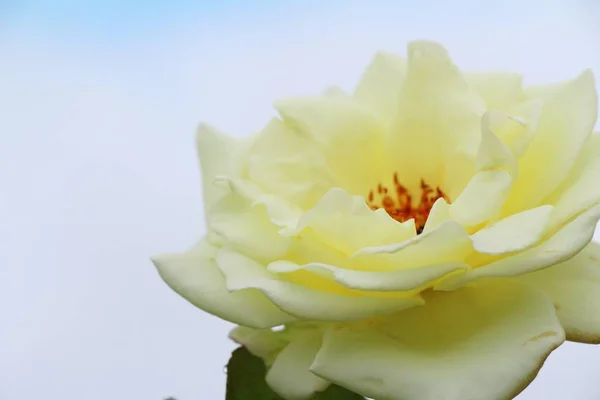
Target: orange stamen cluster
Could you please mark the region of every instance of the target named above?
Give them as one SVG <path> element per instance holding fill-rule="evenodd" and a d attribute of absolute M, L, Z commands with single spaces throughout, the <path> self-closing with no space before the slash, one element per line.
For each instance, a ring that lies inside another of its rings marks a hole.
<path fill-rule="evenodd" d="M 372 210 L 376 210 L 382 208 L 394 219 L 400 222 L 404 222 L 414 218 L 418 235 L 422 232 L 432 207 L 436 200 L 443 197 L 448 203 L 449 201 L 447 197 L 438 186 L 434 189 L 422 180 L 420 184 L 421 194 L 419 203 L 413 208 L 413 200 L 407 189 L 399 182 L 397 173 L 394 173 L 394 189 L 392 193 L 385 185 L 378 184 L 376 191 L 372 190 L 369 193 L 367 203 Z"/>

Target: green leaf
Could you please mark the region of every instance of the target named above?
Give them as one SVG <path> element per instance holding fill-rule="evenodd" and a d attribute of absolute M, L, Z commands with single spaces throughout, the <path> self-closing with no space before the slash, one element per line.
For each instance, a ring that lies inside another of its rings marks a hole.
<path fill-rule="evenodd" d="M 264 362 L 260 358 L 253 355 L 244 347 L 240 347 L 233 352 L 231 357 L 227 366 L 227 371 L 226 400 L 284 400 L 270 389 L 265 380 L 266 372 L 266 368 Z"/>
<path fill-rule="evenodd" d="M 274 392 L 273 392 L 267 384 L 265 378 L 267 370 L 262 359 L 253 355 L 245 347 L 240 347 L 233 352 L 231 357 L 227 366 L 227 373 L 226 400 L 285 400 Z M 316 395 L 312 400 L 364 400 L 364 397 L 332 384 L 324 391 Z"/>

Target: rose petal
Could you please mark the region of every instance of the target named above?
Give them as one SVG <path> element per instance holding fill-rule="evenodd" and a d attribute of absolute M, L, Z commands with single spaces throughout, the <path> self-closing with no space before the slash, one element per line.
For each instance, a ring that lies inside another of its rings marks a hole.
<path fill-rule="evenodd" d="M 548 231 L 553 231 L 560 228 L 562 225 L 580 212 L 600 202 L 600 167 L 600 158 L 591 163 L 582 173 L 578 180 L 568 188 L 556 199 L 555 208 L 550 220 L 548 227 Z"/>
<path fill-rule="evenodd" d="M 520 127 L 523 131 L 526 129 L 525 125 L 518 120 L 512 118 L 507 114 L 494 111 L 486 111 L 482 118 L 482 136 L 481 141 L 477 155 L 476 166 L 478 171 L 491 170 L 504 170 L 509 172 L 513 178 L 516 176 L 517 166 L 517 161 L 511 150 L 494 132 L 495 129 L 503 128 L 516 126 L 516 130 Z"/>
<path fill-rule="evenodd" d="M 476 287 L 464 288 L 454 292 L 435 295 L 429 299 L 424 307 L 415 308 L 366 324 L 333 328 L 326 332 L 321 349 L 311 367 L 315 374 L 367 397 L 394 400 L 425 400 L 506 399 L 513 398 L 530 383 L 551 351 L 564 341 L 564 332 L 557 319 L 551 302 L 541 293 L 525 286 L 503 281 L 495 281 Z"/>
<path fill-rule="evenodd" d="M 279 353 L 269 370 L 266 377 L 266 381 L 273 390 L 286 399 L 293 400 L 300 400 L 312 398 L 315 393 L 325 390 L 330 383 L 310 372 L 309 368 L 313 362 L 315 357 L 321 346 L 322 340 L 322 332 L 316 331 L 307 331 L 299 335 Z"/>
<path fill-rule="evenodd" d="M 366 195 L 371 187 L 378 182 L 383 175 L 384 160 L 381 156 L 384 148 L 384 138 L 386 131 L 385 123 L 365 105 L 354 99 L 337 97 L 326 97 L 322 96 L 288 99 L 276 102 L 275 106 L 288 125 L 293 126 L 303 135 L 320 144 L 320 149 L 328 167 L 335 178 L 335 186 L 343 187 L 353 194 Z M 316 177 L 322 172 L 318 170 L 313 170 Z"/>
<path fill-rule="evenodd" d="M 519 160 L 519 178 L 515 183 L 503 211 L 504 215 L 509 215 L 540 204 L 543 199 L 552 193 L 567 176 L 577 159 L 582 147 L 591 133 L 597 118 L 598 108 L 598 102 L 594 79 L 592 72 L 588 70 L 583 73 L 576 79 L 563 87 L 544 104 L 539 122 L 538 132 L 532 140 L 527 150 Z"/>
<path fill-rule="evenodd" d="M 209 313 L 234 323 L 257 328 L 266 328 L 294 321 L 295 318 L 283 312 L 269 301 L 265 295 L 256 290 L 249 290 L 230 293 L 225 286 L 225 279 L 215 265 L 214 258 L 217 249 L 203 241 L 196 247 L 184 253 L 159 255 L 151 258 L 163 280 L 175 291 L 194 305 Z"/>
<path fill-rule="evenodd" d="M 234 139 L 225 135 L 214 128 L 206 124 L 201 124 L 197 130 L 196 136 L 197 150 L 201 167 L 203 191 L 205 210 L 210 207 L 222 197 L 227 192 L 220 188 L 214 185 L 214 178 L 219 175 L 225 175 L 233 177 L 239 176 L 242 168 L 243 155 L 247 150 L 248 145 L 246 141 Z"/>
<path fill-rule="evenodd" d="M 373 60 L 364 73 L 360 82 L 354 94 L 355 98 L 372 108 L 372 110 L 380 114 L 383 120 L 390 124 L 393 122 L 398 112 L 398 99 L 400 91 L 406 75 L 406 60 L 394 54 L 388 53 L 378 53 Z"/>
<path fill-rule="evenodd" d="M 268 266 L 268 271 L 279 273 L 286 273 L 304 270 L 332 279 L 348 288 L 360 290 L 375 291 L 419 291 L 435 285 L 436 281 L 450 274 L 458 272 L 464 272 L 470 267 L 463 263 L 452 262 L 391 271 L 358 271 L 322 263 L 311 263 L 303 265 L 299 265 L 284 261 L 276 261 Z"/>
<path fill-rule="evenodd" d="M 450 206 L 452 218 L 468 228 L 474 227 L 491 219 L 498 216 L 509 193 L 513 180 L 509 172 L 499 170 L 487 170 L 476 173 L 459 196 Z"/>
<path fill-rule="evenodd" d="M 493 130 L 511 123 L 518 123 L 512 120 L 506 113 L 488 111 L 483 115 L 481 123 L 481 140 L 476 158 L 476 172 L 450 207 L 450 215 L 468 229 L 472 230 L 477 226 L 499 215 L 517 174 L 517 161 L 510 148 L 497 137 Z"/>
<path fill-rule="evenodd" d="M 300 219 L 297 228 L 298 232 L 308 228 L 313 232 L 324 242 L 349 256 L 363 247 L 389 244 L 406 240 L 416 235 L 414 220 L 406 223 L 399 223 L 390 217 L 382 208 L 374 212 L 367 205 L 363 197 L 349 194 L 341 188 L 333 188 L 325 195 L 317 205 L 305 213 Z"/>
<path fill-rule="evenodd" d="M 462 262 L 473 250 L 471 240 L 466 231 L 455 221 L 445 221 L 432 230 L 405 241 L 390 245 L 366 247 L 355 253 L 353 257 L 356 261 L 371 265 L 370 269 L 389 270 L 397 270 L 450 262 Z"/>
<path fill-rule="evenodd" d="M 309 207 L 316 203 L 328 189 L 336 185 L 335 178 L 329 167 L 320 149 L 314 141 L 301 134 L 280 120 L 274 118 L 257 136 L 250 148 L 247 169 L 249 178 L 267 191 L 302 207 Z"/>
<path fill-rule="evenodd" d="M 489 277 L 516 276 L 535 271 L 551 266 L 571 258 L 591 241 L 600 215 L 600 206 L 596 206 L 583 213 L 567 224 L 560 230 L 539 245 L 512 256 L 506 257 L 492 263 L 474 268 L 467 274 L 470 279 Z"/>
<path fill-rule="evenodd" d="M 268 329 L 255 329 L 243 326 L 238 326 L 229 333 L 229 338 L 248 349 L 252 354 L 263 359 L 266 365 L 271 365 L 280 351 L 284 349 L 290 342 L 290 337 L 284 334 L 280 331 L 275 331 Z"/>
<path fill-rule="evenodd" d="M 600 314 L 597 309 L 600 302 L 600 245 L 593 242 L 585 247 L 581 252 L 569 260 L 555 266 L 520 277 L 520 280 L 536 287 L 545 292 L 553 302 L 562 325 L 566 331 L 568 340 L 586 343 L 600 344 Z"/>
<path fill-rule="evenodd" d="M 267 270 L 264 266 L 245 256 L 227 249 L 221 249 L 217 256 L 217 265 L 226 278 L 228 290 L 235 292 L 251 288 L 258 289 L 268 297 L 281 309 L 300 318 L 311 320 L 330 321 L 345 321 L 362 319 L 375 315 L 389 314 L 398 310 L 422 304 L 422 300 L 417 296 L 389 297 L 373 297 L 366 295 L 355 295 L 335 293 L 316 290 L 284 280 Z"/>
<path fill-rule="evenodd" d="M 272 218 L 279 222 L 297 219 L 297 215 L 291 208 L 287 217 L 280 202 L 270 202 L 270 198 L 262 197 L 256 193 L 244 193 L 242 189 L 247 186 L 232 186 L 229 193 L 223 196 L 220 201 L 215 204 L 208 210 L 207 219 L 209 231 L 220 238 L 212 243 L 226 244 L 250 256 L 260 260 L 267 260 L 279 258 L 285 254 L 292 243 L 292 239 L 279 234 L 281 226 L 273 222 Z"/>
<path fill-rule="evenodd" d="M 516 104 L 510 107 L 507 112 L 511 119 L 501 127 L 497 127 L 494 131 L 499 138 L 505 143 L 516 157 L 521 157 L 529 145 L 532 139 L 537 133 L 544 102 L 540 99 L 531 99 Z"/>
<path fill-rule="evenodd" d="M 550 220 L 550 216 L 553 210 L 553 206 L 545 205 L 509 216 L 491 225 L 486 226 L 485 228 L 472 235 L 473 245 L 474 249 L 480 253 L 493 254 L 501 254 L 519 251 L 526 249 L 534 245 L 540 241 L 546 231 L 546 226 Z"/>
<path fill-rule="evenodd" d="M 431 231 L 437 227 L 442 223 L 451 219 L 450 205 L 449 205 L 444 198 L 438 198 L 433 205 L 428 216 L 422 233 L 426 233 Z"/>
<path fill-rule="evenodd" d="M 437 43 L 425 41 L 411 42 L 408 47 L 407 72 L 406 80 L 401 88 L 398 103 L 398 118 L 390 133 L 387 149 L 393 170 L 398 172 L 400 182 L 411 191 L 419 189 L 421 179 L 433 186 L 439 186 L 449 192 L 455 179 L 460 180 L 455 174 L 445 176 L 449 180 L 441 182 L 444 169 L 463 170 L 453 164 L 464 162 L 461 153 L 475 154 L 479 142 L 480 132 L 480 119 L 485 109 L 484 102 L 465 80 L 459 70 L 452 62 L 446 50 Z"/>

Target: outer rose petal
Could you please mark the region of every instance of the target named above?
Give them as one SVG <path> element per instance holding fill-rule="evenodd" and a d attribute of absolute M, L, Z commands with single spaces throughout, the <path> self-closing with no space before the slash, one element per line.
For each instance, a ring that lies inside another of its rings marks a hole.
<path fill-rule="evenodd" d="M 184 253 L 154 256 L 152 260 L 163 280 L 176 292 L 193 304 L 207 312 L 237 324 L 258 328 L 266 328 L 292 322 L 295 318 L 283 312 L 257 290 L 249 290 L 230 293 L 225 286 L 225 280 L 215 264 L 214 259 L 216 249 L 203 241 L 199 245 Z"/>
<path fill-rule="evenodd" d="M 322 321 L 353 321 L 379 315 L 389 314 L 402 309 L 422 304 L 422 299 L 417 296 L 387 297 L 373 297 L 366 294 L 361 295 L 349 293 L 345 294 L 316 290 L 284 280 L 255 261 L 243 255 L 225 248 L 219 250 L 217 257 L 218 267 L 225 276 L 228 290 L 235 292 L 240 290 L 253 289 L 259 289 L 281 309 L 297 317 L 309 320 Z"/>
<path fill-rule="evenodd" d="M 549 353 L 564 341 L 564 332 L 556 316 L 551 302 L 542 293 L 522 285 L 506 281 L 495 281 L 445 294 L 432 296 L 425 306 L 404 311 L 388 318 L 352 327 L 346 326 L 330 329 L 324 336 L 323 345 L 311 367 L 312 371 L 326 379 L 368 397 L 384 400 L 510 400 L 526 387 L 535 376 Z"/>
<path fill-rule="evenodd" d="M 322 332 L 318 331 L 307 331 L 292 340 L 290 344 L 279 353 L 267 374 L 266 381 L 272 389 L 283 397 L 288 400 L 301 400 L 311 398 L 317 392 L 325 390 L 330 383 L 312 373 L 309 369 L 314 360 L 315 356 L 321 347 L 322 339 Z"/>
<path fill-rule="evenodd" d="M 274 360 L 281 350 L 289 344 L 291 338 L 279 331 L 275 331 L 268 329 L 255 329 L 242 326 L 238 326 L 229 332 L 229 338 L 248 349 L 252 354 L 263 359 L 266 365 L 271 365 Z"/>
<path fill-rule="evenodd" d="M 599 186 L 595 183 L 600 181 L 600 132 L 594 132 L 587 140 L 575 164 L 571 170 L 568 176 L 554 192 L 544 202 L 548 204 L 555 204 L 556 208 L 552 216 L 552 220 L 549 229 L 555 228 L 569 219 L 583 208 L 587 208 L 592 204 L 599 199 Z"/>
<path fill-rule="evenodd" d="M 562 325 L 565 329 L 569 340 L 579 342 L 600 344 L 600 314 L 597 309 L 600 302 L 600 245 L 592 242 L 573 258 L 558 265 L 520 277 L 521 280 L 542 290 L 551 298 L 556 307 L 557 313 Z"/>
<path fill-rule="evenodd" d="M 569 175 L 557 190 L 560 193 L 573 184 L 581 175 L 586 168 L 595 160 L 600 159 L 600 132 L 593 132 L 588 138 L 575 164 L 571 170 Z"/>
<path fill-rule="evenodd" d="M 277 327 L 282 329 L 257 329 L 241 326 L 239 326 L 230 331 L 229 336 L 232 340 L 241 345 L 246 347 L 251 353 L 263 359 L 267 365 L 271 365 L 278 353 L 282 350 L 292 341 L 296 338 L 309 332 L 318 331 L 322 333 L 326 325 L 312 322 L 299 322 L 288 324 L 284 327 Z"/>
<path fill-rule="evenodd" d="M 280 257 L 285 254 L 291 243 L 290 239 L 282 236 L 278 233 L 281 228 L 270 220 L 267 206 L 263 204 L 257 204 L 251 200 L 243 197 L 239 192 L 232 192 L 226 195 L 208 211 L 208 226 L 211 232 L 219 236 L 218 243 L 225 243 L 254 258 L 263 260 Z"/>
<path fill-rule="evenodd" d="M 246 141 L 233 139 L 219 132 L 211 126 L 202 123 L 198 128 L 196 134 L 197 150 L 201 167 L 204 203 L 205 209 L 206 210 L 219 200 L 227 191 L 214 185 L 214 178 L 220 175 L 225 175 L 233 177 L 239 176 L 242 168 L 243 159 L 243 155 L 247 150 L 247 145 Z"/>
<path fill-rule="evenodd" d="M 555 209 L 552 215 L 548 229 L 550 231 L 557 229 L 567 221 L 582 210 L 586 209 L 600 202 L 600 168 L 600 158 L 593 161 L 582 173 L 578 180 L 565 190 L 556 200 Z"/>
<path fill-rule="evenodd" d="M 600 215 L 600 205 L 592 208 L 583 213 L 567 224 L 560 230 L 541 244 L 512 256 L 505 257 L 494 262 L 474 268 L 466 275 L 468 280 L 487 277 L 518 276 L 554 265 L 572 257 L 588 244 L 592 238 Z"/>
<path fill-rule="evenodd" d="M 597 118 L 598 108 L 598 101 L 593 74 L 588 69 L 577 78 L 563 87 L 544 104 L 540 118 L 538 131 L 531 141 L 527 150 L 519 160 L 519 177 L 515 184 L 503 211 L 507 215 L 535 206 L 557 188 L 562 180 L 566 178 L 575 163 L 584 144 L 591 133 Z"/>

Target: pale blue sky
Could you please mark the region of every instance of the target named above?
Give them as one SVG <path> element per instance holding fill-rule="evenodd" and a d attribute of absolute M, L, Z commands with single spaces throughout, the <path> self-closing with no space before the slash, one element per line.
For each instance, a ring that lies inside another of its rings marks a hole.
<path fill-rule="evenodd" d="M 381 49 L 403 52 L 407 41 L 421 37 L 444 42 L 459 65 L 466 69 L 510 69 L 523 72 L 528 82 L 561 81 L 590 66 L 600 77 L 600 3 L 592 1 L 508 1 L 492 3 L 469 1 L 284 1 L 174 2 L 160 2 L 76 1 L 47 2 L 10 0 L 0 3 L 0 238 L 3 260 L 0 270 L 0 400 L 101 400 L 161 399 L 171 394 L 182 400 L 223 398 L 225 376 L 222 369 L 233 346 L 225 337 L 230 325 L 197 310 L 171 292 L 158 277 L 148 259 L 151 254 L 184 249 L 203 233 L 202 209 L 193 134 L 198 121 L 207 121 L 234 135 L 244 135 L 261 127 L 272 113 L 271 102 L 284 95 L 319 92 L 330 83 L 351 88 L 374 52 Z M 537 380 L 518 400 L 577 398 L 583 400 L 600 399 L 600 347 L 567 344 L 552 355 Z"/>

